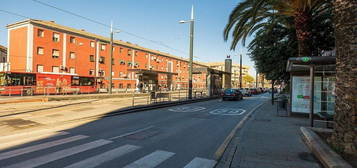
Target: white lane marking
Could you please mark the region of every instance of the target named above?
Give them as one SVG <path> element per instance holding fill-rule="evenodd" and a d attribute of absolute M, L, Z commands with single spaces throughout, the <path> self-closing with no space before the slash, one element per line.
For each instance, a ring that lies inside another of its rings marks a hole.
<path fill-rule="evenodd" d="M 24 144 L 29 142 L 46 138 L 50 138 L 54 137 L 61 136 L 69 134 L 68 132 L 49 132 L 51 133 L 46 133 L 39 135 L 32 135 L 30 134 L 24 137 L 15 137 L 11 136 L 1 140 L 0 143 L 0 150 L 1 150 L 14 146 Z"/>
<path fill-rule="evenodd" d="M 147 127 L 137 130 L 130 132 L 117 136 L 110 138 L 109 139 L 111 140 L 124 137 L 135 134 L 136 133 L 137 133 L 150 129 L 154 127 L 155 126 L 150 126 L 148 127 Z"/>
<path fill-rule="evenodd" d="M 78 153 L 82 152 L 99 147 L 107 144 L 113 142 L 111 141 L 106 140 L 100 139 L 102 140 L 99 140 L 91 142 L 77 146 L 59 151 L 52 153 L 32 159 L 26 160 L 26 161 L 15 164 L 8 166 L 4 167 L 7 168 L 31 168 L 39 166 L 53 161 L 67 157 Z"/>
<path fill-rule="evenodd" d="M 101 154 L 94 156 L 79 162 L 73 164 L 65 167 L 66 168 L 93 168 L 105 162 L 112 160 L 116 158 L 124 155 L 140 148 L 140 147 L 132 145 L 126 145 L 119 147 Z"/>
<path fill-rule="evenodd" d="M 200 111 L 206 109 L 205 107 L 195 106 L 180 106 L 182 107 L 177 107 L 168 109 L 169 111 L 178 112 L 195 112 Z"/>
<path fill-rule="evenodd" d="M 187 164 L 184 168 L 213 168 L 215 166 L 216 162 L 215 160 L 210 160 L 198 157 L 197 157 L 195 158 L 191 161 L 191 162 Z"/>
<path fill-rule="evenodd" d="M 216 109 L 209 112 L 210 114 L 217 115 L 241 115 L 245 113 L 246 111 L 247 110 L 236 108 L 223 108 L 219 109 Z"/>
<path fill-rule="evenodd" d="M 48 142 L 39 144 L 14 150 L 2 153 L 0 153 L 0 160 L 2 160 L 10 158 L 16 156 L 22 155 L 24 154 L 33 152 L 48 148 L 71 142 L 86 138 L 89 136 L 81 135 L 76 135 L 78 136 L 74 136 L 58 140 Z"/>
<path fill-rule="evenodd" d="M 125 168 L 153 168 L 160 164 L 164 161 L 173 156 L 175 154 L 171 152 L 157 150 L 157 151 L 154 152 L 124 167 Z"/>

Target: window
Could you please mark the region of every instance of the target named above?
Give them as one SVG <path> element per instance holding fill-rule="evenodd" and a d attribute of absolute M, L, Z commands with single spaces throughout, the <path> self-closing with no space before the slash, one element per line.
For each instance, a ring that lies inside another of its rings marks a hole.
<path fill-rule="evenodd" d="M 98 74 L 99 72 L 99 76 L 104 76 L 105 75 L 105 71 L 103 70 L 99 70 Z"/>
<path fill-rule="evenodd" d="M 119 72 L 119 77 L 123 77 L 123 72 Z"/>
<path fill-rule="evenodd" d="M 106 48 L 106 44 L 101 44 L 101 49 L 103 52 Z"/>
<path fill-rule="evenodd" d="M 90 62 L 94 62 L 95 61 L 94 56 L 95 55 L 90 55 L 89 58 L 90 58 Z"/>
<path fill-rule="evenodd" d="M 135 54 L 136 57 L 138 54 L 138 52 L 137 51 L 134 52 Z"/>
<path fill-rule="evenodd" d="M 37 34 L 38 37 L 44 37 L 44 30 L 40 29 L 38 29 Z"/>
<path fill-rule="evenodd" d="M 130 89 L 131 88 L 131 84 L 127 84 L 127 88 Z"/>
<path fill-rule="evenodd" d="M 93 77 L 83 77 L 73 76 L 72 79 L 71 85 L 74 86 L 93 86 L 95 83 L 95 81 Z"/>
<path fill-rule="evenodd" d="M 130 49 L 128 49 L 128 56 L 131 56 L 132 54 L 132 50 Z"/>
<path fill-rule="evenodd" d="M 119 83 L 119 88 L 122 89 L 123 88 L 123 84 L 121 83 Z"/>
<path fill-rule="evenodd" d="M 94 48 L 95 46 L 95 42 L 93 41 L 90 42 L 90 47 Z"/>
<path fill-rule="evenodd" d="M 57 66 L 53 66 L 52 68 L 52 72 L 57 73 L 59 73 L 59 67 Z"/>
<path fill-rule="evenodd" d="M 89 71 L 89 75 L 94 75 L 94 70 L 92 69 L 90 70 Z"/>
<path fill-rule="evenodd" d="M 52 52 L 52 58 L 58 58 L 59 56 L 59 50 L 53 49 Z"/>
<path fill-rule="evenodd" d="M 38 47 L 37 50 L 37 54 L 39 55 L 43 55 L 44 53 L 44 49 L 42 47 Z"/>
<path fill-rule="evenodd" d="M 76 56 L 75 52 L 70 52 L 70 59 L 75 59 L 76 57 Z"/>
<path fill-rule="evenodd" d="M 74 43 L 72 44 L 76 43 L 76 41 L 75 37 L 72 37 L 71 35 L 70 39 L 70 43 Z"/>
<path fill-rule="evenodd" d="M 53 33 L 53 41 L 55 42 L 59 42 L 60 40 L 60 34 L 56 33 Z"/>
<path fill-rule="evenodd" d="M 42 65 L 37 65 L 37 72 L 43 72 L 44 68 L 44 66 Z"/>
<path fill-rule="evenodd" d="M 75 74 L 75 68 L 71 67 L 70 69 L 70 73 L 73 74 Z"/>
<path fill-rule="evenodd" d="M 114 58 L 112 58 L 112 65 L 116 64 L 115 63 Z"/>
<path fill-rule="evenodd" d="M 104 64 L 105 62 L 105 57 L 104 56 L 100 56 L 99 61 L 100 64 Z"/>
<path fill-rule="evenodd" d="M 123 48 L 120 47 L 119 52 L 120 53 L 122 53 L 123 49 Z"/>

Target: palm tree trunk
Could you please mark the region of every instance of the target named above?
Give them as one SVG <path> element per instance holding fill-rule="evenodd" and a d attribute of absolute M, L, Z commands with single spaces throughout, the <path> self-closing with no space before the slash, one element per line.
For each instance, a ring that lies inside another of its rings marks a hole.
<path fill-rule="evenodd" d="M 312 16 L 310 12 L 305 10 L 301 10 L 296 12 L 294 18 L 296 30 L 296 34 L 298 42 L 298 55 L 299 57 L 306 56 L 312 56 Z"/>
<path fill-rule="evenodd" d="M 332 136 L 328 141 L 336 149 L 347 156 L 357 156 L 357 0 L 335 0 L 334 4 L 336 47 L 336 63 L 337 61 L 336 70 L 337 71 L 336 78 L 336 110 L 335 120 L 336 124 L 334 128 L 334 132 Z"/>

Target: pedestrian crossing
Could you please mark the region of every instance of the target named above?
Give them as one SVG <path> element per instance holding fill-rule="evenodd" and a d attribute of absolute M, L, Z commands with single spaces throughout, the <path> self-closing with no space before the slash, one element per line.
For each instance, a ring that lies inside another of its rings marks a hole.
<path fill-rule="evenodd" d="M 52 162 L 67 158 L 79 158 L 77 157 L 72 157 L 77 154 L 84 153 L 102 147 L 106 150 L 98 154 L 69 163 L 63 167 L 68 168 L 84 168 L 82 167 L 90 168 L 99 167 L 104 164 L 129 154 L 135 151 L 139 151 L 144 148 L 135 145 L 127 144 L 121 146 L 111 145 L 107 144 L 113 144 L 113 141 L 103 139 L 95 140 L 91 140 L 87 135 L 78 135 L 70 136 L 68 137 L 63 137 L 59 139 L 16 149 L 0 153 L 0 167 L 5 168 L 32 168 L 46 165 L 46 168 Z M 175 159 L 175 153 L 173 152 L 161 150 L 156 150 L 140 158 L 130 157 L 134 159 L 126 165 L 120 165 L 126 168 L 154 168 L 165 162 L 170 158 Z M 183 167 L 186 168 L 213 168 L 217 161 L 198 157 L 195 157 Z M 37 155 L 27 160 L 17 160 L 17 157 L 20 157 L 24 155 L 29 155 L 33 152 L 38 152 L 44 150 L 48 150 L 52 151 L 44 155 Z M 8 159 L 16 159 L 16 163 L 4 166 L 2 162 Z M 76 144 L 75 146 L 63 147 L 66 144 L 70 144 L 72 143 Z"/>

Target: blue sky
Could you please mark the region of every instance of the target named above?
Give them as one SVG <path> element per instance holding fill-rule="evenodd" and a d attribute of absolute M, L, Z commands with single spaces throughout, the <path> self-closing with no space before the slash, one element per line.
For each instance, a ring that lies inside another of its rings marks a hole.
<path fill-rule="evenodd" d="M 191 5 L 194 4 L 196 21 L 195 26 L 194 55 L 196 56 L 195 60 L 205 62 L 214 62 L 223 61 L 227 55 L 231 55 L 234 63 L 238 63 L 239 59 L 237 55 L 243 53 L 243 64 L 248 65 L 252 67 L 251 74 L 255 76 L 254 64 L 246 54 L 247 50 L 239 44 L 236 51 L 230 51 L 230 43 L 223 42 L 223 30 L 229 15 L 233 8 L 238 4 L 240 0 L 39 0 L 55 6 L 98 21 L 109 24 L 112 19 L 114 26 L 118 28 L 149 40 L 144 40 L 125 33 L 121 33 L 115 34 L 114 38 L 134 43 L 149 48 L 165 52 L 182 57 L 188 58 L 188 38 L 189 24 L 178 24 L 179 20 L 189 19 L 190 15 Z M 53 20 L 63 25 L 80 29 L 105 36 L 109 36 L 109 29 L 105 27 L 80 18 L 37 3 L 32 0 L 12 0 L 1 2 L 0 9 L 20 14 L 31 18 L 45 20 Z M 0 45 L 7 45 L 7 34 L 6 25 L 17 21 L 24 20 L 24 18 L 4 13 L 0 11 Z M 162 43 L 168 45 L 170 48 L 165 47 L 156 43 Z M 153 44 L 150 40 L 157 42 Z"/>

